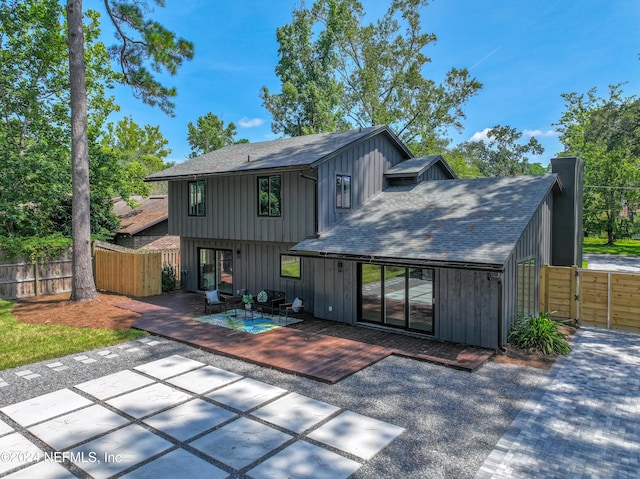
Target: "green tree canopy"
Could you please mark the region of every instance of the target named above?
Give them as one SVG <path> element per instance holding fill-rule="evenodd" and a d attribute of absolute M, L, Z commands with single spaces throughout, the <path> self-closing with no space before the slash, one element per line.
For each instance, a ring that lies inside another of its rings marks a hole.
<path fill-rule="evenodd" d="M 68 56 L 62 6 L 55 0 L 16 0 L 0 3 L 0 156 L 3 167 L 0 171 L 0 229 L 12 236 L 46 236 L 59 232 L 69 235 L 71 220 L 71 178 L 69 112 L 69 75 Z M 102 127 L 104 119 L 115 107 L 113 99 L 105 96 L 105 89 L 114 79 L 106 49 L 97 39 L 99 35 L 98 16 L 95 12 L 87 11 L 86 47 L 89 130 L 92 139 Z M 122 191 L 116 168 L 97 161 L 91 165 L 91 174 L 99 183 L 105 174 L 115 174 L 112 189 Z M 93 216 L 94 233 L 109 231 L 113 224 L 113 219 L 108 212 Z M 97 210 L 111 199 L 96 190 L 91 198 L 91 208 Z"/>
<path fill-rule="evenodd" d="M 616 238 L 628 237 L 633 228 L 633 214 L 640 206 L 640 101 L 635 97 L 623 97 L 621 85 L 610 86 L 608 98 L 598 97 L 596 88 L 589 90 L 586 94 L 570 93 L 562 95 L 565 101 L 565 111 L 557 124 L 561 140 L 565 148 L 564 156 L 577 156 L 585 160 L 584 221 L 585 229 L 592 234 L 607 233 L 608 244 L 613 244 Z M 621 215 L 624 209 L 631 215 Z"/>
<path fill-rule="evenodd" d="M 530 164 L 528 155 L 532 154 L 539 155 L 543 153 L 544 149 L 536 139 L 532 136 L 526 144 L 520 143 L 523 134 L 513 127 L 497 125 L 487 131 L 487 141 L 471 141 L 458 145 L 457 150 L 467 158 L 469 163 L 475 165 L 481 176 L 490 177 L 497 177 L 533 174 L 540 174 L 544 172 L 544 168 L 538 163 Z"/>
<path fill-rule="evenodd" d="M 105 134 L 100 142 L 105 154 L 110 154 L 114 156 L 121 167 L 121 174 L 124 175 L 121 180 L 129 183 L 129 188 L 134 194 L 145 196 L 150 193 L 150 186 L 142 180 L 147 176 L 172 165 L 165 162 L 166 157 L 171 153 L 171 149 L 167 148 L 168 142 L 161 132 L 159 126 L 146 125 L 141 128 L 129 115 L 116 123 L 107 124 Z"/>
<path fill-rule="evenodd" d="M 281 82 L 281 92 L 272 94 L 265 86 L 261 92 L 264 105 L 273 116 L 272 131 L 289 135 L 335 131 L 354 126 L 390 125 L 405 143 L 416 142 L 431 145 L 446 135 L 449 128 L 460 128 L 465 103 L 483 86 L 464 69 L 452 68 L 440 84 L 424 76 L 430 59 L 424 53 L 425 48 L 436 40 L 436 35 L 421 32 L 420 9 L 428 4 L 426 0 L 394 0 L 385 15 L 374 23 L 365 23 L 363 6 L 356 0 L 317 0 L 311 8 L 300 7 L 294 11 L 292 23 L 279 28 L 277 32 L 280 59 L 275 72 Z"/>
<path fill-rule="evenodd" d="M 188 157 L 193 158 L 229 145 L 239 143 L 246 143 L 249 141 L 245 139 L 238 140 L 235 138 L 237 133 L 235 124 L 231 121 L 225 128 L 224 121 L 214 114 L 210 112 L 205 115 L 198 118 L 195 126 L 190 121 L 188 124 L 188 135 L 187 139 L 192 151 Z"/>
<path fill-rule="evenodd" d="M 115 28 L 117 43 L 109 48 L 110 57 L 120 66 L 121 82 L 130 86 L 135 97 L 152 106 L 156 106 L 171 116 L 176 105 L 170 100 L 177 95 L 176 87 L 165 87 L 151 72 L 159 73 L 164 71 L 174 76 L 184 61 L 192 59 L 194 54 L 194 44 L 185 39 L 176 37 L 175 33 L 167 29 L 159 23 L 149 18 L 152 8 L 146 0 L 104 0 L 104 4 Z M 165 7 L 165 0 L 154 0 L 154 4 Z"/>

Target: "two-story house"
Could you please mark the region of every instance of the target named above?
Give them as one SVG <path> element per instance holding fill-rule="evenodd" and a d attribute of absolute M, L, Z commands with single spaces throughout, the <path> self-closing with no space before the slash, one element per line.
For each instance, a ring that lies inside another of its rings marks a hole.
<path fill-rule="evenodd" d="M 503 346 L 515 315 L 538 313 L 539 267 L 544 264 L 573 264 L 581 260 L 581 160 L 553 159 L 554 175 L 459 180 L 441 156 L 416 158 L 386 125 L 349 131 L 280 139 L 266 142 L 228 146 L 149 176 L 148 181 L 169 181 L 169 233 L 181 237 L 183 280 L 190 291 L 213 289 L 232 294 L 244 289 L 256 293 L 263 289 L 284 290 L 288 299 L 304 298 L 305 308 L 320 318 L 429 335 L 443 340 L 493 348 Z"/>

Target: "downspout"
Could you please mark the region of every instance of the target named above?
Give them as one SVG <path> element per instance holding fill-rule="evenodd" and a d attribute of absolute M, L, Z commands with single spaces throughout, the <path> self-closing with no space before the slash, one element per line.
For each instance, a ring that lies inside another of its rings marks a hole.
<path fill-rule="evenodd" d="M 490 281 L 494 279 L 498 281 L 498 326 L 497 349 L 503 352 L 507 352 L 502 343 L 503 329 L 503 313 L 502 315 L 503 307 L 503 274 L 502 273 L 498 274 L 487 274 L 487 279 Z"/>
<path fill-rule="evenodd" d="M 302 172 L 300 172 L 299 176 L 304 179 L 310 180 L 315 183 L 314 194 L 314 237 L 319 238 L 319 232 L 318 203 L 318 178 L 306 175 Z"/>
<path fill-rule="evenodd" d="M 502 313 L 503 307 L 503 285 L 502 278 L 498 278 L 498 302 L 499 306 L 498 315 L 498 348 L 502 353 L 506 352 L 506 349 L 502 343 L 503 327 L 503 317 Z"/>

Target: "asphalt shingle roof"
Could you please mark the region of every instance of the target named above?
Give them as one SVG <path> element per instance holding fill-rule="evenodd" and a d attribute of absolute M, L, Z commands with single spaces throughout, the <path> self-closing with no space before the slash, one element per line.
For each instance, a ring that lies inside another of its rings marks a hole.
<path fill-rule="evenodd" d="M 305 240 L 294 246 L 292 250 L 385 259 L 401 259 L 438 262 L 472 263 L 486 265 L 504 265 L 517 242 L 535 212 L 557 181 L 557 176 L 553 175 L 430 181 L 411 186 L 392 187 L 372 197 L 359 209 L 346 216 L 342 221 L 321 234 L 319 238 Z"/>
<path fill-rule="evenodd" d="M 117 232 L 120 233 L 134 235 L 163 221 L 168 219 L 168 196 L 163 195 L 149 197 L 135 196 L 131 198 L 137 206 L 132 209 L 125 200 L 119 198 L 114 201 L 113 212 L 120 218 L 121 226 Z"/>
<path fill-rule="evenodd" d="M 291 168 L 309 166 L 326 158 L 343 148 L 366 137 L 373 136 L 379 133 L 385 133 L 395 140 L 399 148 L 405 149 L 407 156 L 411 156 L 408 151 L 385 125 L 346 131 L 286 138 L 263 142 L 236 144 L 219 149 L 153 174 L 147 177 L 147 181 L 159 181 L 197 175 L 209 175 L 235 173 L 274 168 Z"/>

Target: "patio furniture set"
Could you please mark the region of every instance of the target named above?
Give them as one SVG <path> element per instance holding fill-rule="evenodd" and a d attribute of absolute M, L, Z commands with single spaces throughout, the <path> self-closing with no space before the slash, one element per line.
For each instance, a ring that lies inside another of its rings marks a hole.
<path fill-rule="evenodd" d="M 296 317 L 300 315 L 304 312 L 304 304 L 302 299 L 298 298 L 291 302 L 287 303 L 285 292 L 266 289 L 259 292 L 255 297 L 243 290 L 244 294 L 240 295 L 229 295 L 221 293 L 216 290 L 211 290 L 205 291 L 204 299 L 205 303 L 205 314 L 212 314 L 213 308 L 218 307 L 220 312 L 224 311 L 226 313 L 232 310 L 239 309 L 245 311 L 245 318 L 249 317 L 253 320 L 257 312 L 263 318 L 265 311 L 275 316 L 277 314 L 279 318 L 284 318 L 286 325 L 290 317 Z"/>

